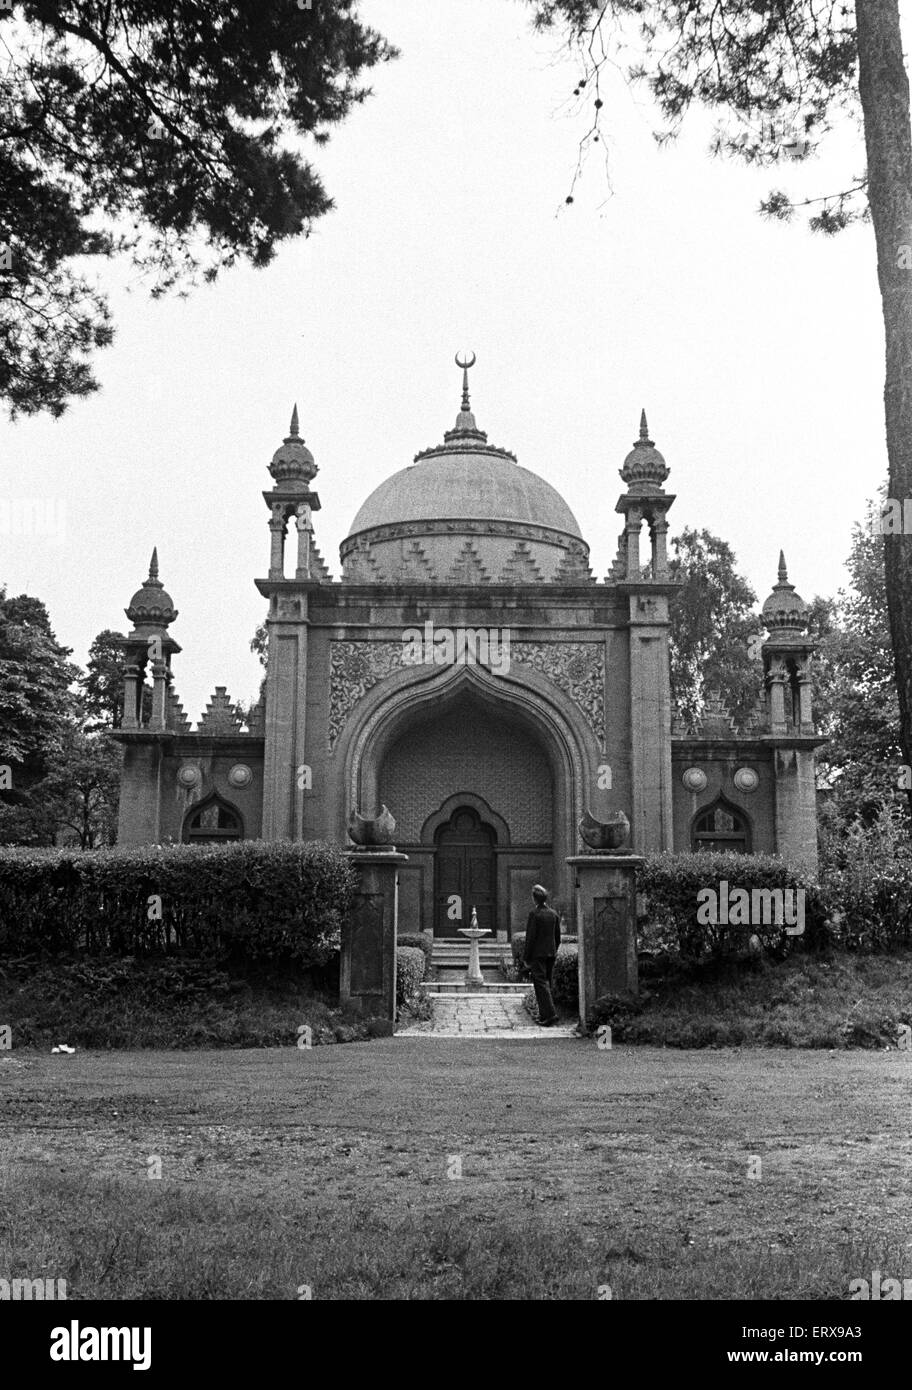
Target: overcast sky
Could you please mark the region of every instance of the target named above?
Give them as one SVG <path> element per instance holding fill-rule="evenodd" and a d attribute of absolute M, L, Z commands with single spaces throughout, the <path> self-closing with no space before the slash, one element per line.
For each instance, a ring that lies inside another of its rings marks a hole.
<path fill-rule="evenodd" d="M 45 601 L 57 634 L 82 665 L 98 630 L 128 627 L 123 612 L 158 546 L 162 578 L 177 607 L 175 689 L 195 722 L 216 684 L 245 701 L 256 694 L 260 670 L 248 642 L 266 607 L 252 581 L 268 570 L 267 467 L 298 401 L 303 434 L 319 465 L 316 541 L 337 577 L 339 544 L 367 493 L 451 428 L 460 402 L 456 350 L 474 350 L 473 405 L 480 428 L 562 492 L 580 522 L 597 578 L 604 579 L 616 548 L 618 472 L 646 406 L 651 434 L 671 467 L 671 534 L 690 524 L 727 538 L 761 602 L 773 585 L 779 548 L 785 548 L 792 580 L 806 599 L 844 585 L 851 529 L 886 473 L 882 399 L 883 345 L 872 230 L 862 225 L 829 240 L 757 216 L 758 200 L 777 183 L 800 197 L 840 189 L 864 167 L 863 144 L 851 126 L 829 142 L 821 160 L 765 174 L 708 157 L 709 120 L 697 116 L 676 145 L 657 150 L 649 93 L 631 94 L 619 79 L 604 92 L 610 179 L 601 160 L 590 160 L 572 206 L 565 205 L 587 116 L 570 97 L 580 71 L 555 38 L 531 34 L 527 5 L 508 0 L 365 0 L 362 16 L 402 48 L 402 57 L 373 75 L 374 94 L 314 156 L 337 206 L 308 239 L 286 246 L 264 272 L 238 267 L 185 300 L 152 301 L 126 267 L 101 267 L 118 328 L 114 345 L 95 359 L 102 390 L 55 422 L 45 418 L 0 424 L 1 501 L 41 500 L 58 524 L 56 536 L 0 535 L 0 583 Z"/>

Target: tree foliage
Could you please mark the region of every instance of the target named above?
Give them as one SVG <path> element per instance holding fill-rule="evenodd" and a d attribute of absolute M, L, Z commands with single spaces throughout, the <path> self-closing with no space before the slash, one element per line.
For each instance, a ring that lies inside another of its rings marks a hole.
<path fill-rule="evenodd" d="M 85 717 L 86 733 L 120 728 L 123 713 L 125 653 L 123 647 L 124 635 L 106 628 L 96 636 L 90 648 L 87 669 L 79 678 Z M 146 683 L 142 688 L 142 720 L 147 721 L 151 714 L 152 690 Z"/>
<path fill-rule="evenodd" d="M 763 630 L 753 609 L 757 595 L 735 568 L 735 556 L 729 545 L 706 530 L 687 528 L 671 542 L 670 572 L 683 583 L 672 603 L 670 640 L 672 701 L 675 714 L 691 727 L 710 695 L 718 693 L 740 727 L 746 721 L 763 686 L 758 644 Z"/>
<path fill-rule="evenodd" d="M 327 142 L 331 130 L 369 93 L 360 80 L 366 71 L 396 54 L 394 48 L 357 18 L 357 0 L 300 5 L 294 0 L 228 0 L 214 7 L 195 0 L 24 0 L 11 15 L 0 12 L 0 55 L 7 65 L 0 91 L 0 392 L 13 414 L 46 411 L 59 416 L 70 399 L 96 390 L 91 354 L 111 341 L 112 329 L 104 296 L 83 273 L 84 259 L 128 254 L 148 279 L 154 295 L 216 274 L 242 256 L 258 267 L 268 264 L 282 240 L 305 233 L 333 204 L 305 150 Z"/>
<path fill-rule="evenodd" d="M 588 103 L 592 118 L 580 153 L 584 155 L 600 137 L 605 103 L 601 95 L 604 67 L 618 65 L 631 83 L 647 85 L 663 121 L 654 137 L 660 145 L 676 137 L 691 106 L 701 105 L 725 115 L 712 136 L 711 153 L 766 168 L 808 159 L 835 123 L 860 117 L 854 13 L 850 6 L 807 0 L 717 0 L 689 3 L 667 0 L 531 0 L 537 29 L 563 28 L 583 70 L 575 94 Z M 798 207 L 805 207 L 813 230 L 831 233 L 868 214 L 863 173 L 832 193 L 797 201 L 781 188 L 772 189 L 760 205 L 764 215 L 790 220 Z"/>
<path fill-rule="evenodd" d="M 847 562 L 851 585 L 835 601 L 835 622 L 822 638 L 815 662 L 815 703 L 818 727 L 829 743 L 819 752 L 823 782 L 830 790 L 828 817 L 844 828 L 857 819 L 868 825 L 882 812 L 905 817 L 908 802 L 899 785 L 902 761 L 898 699 L 895 684 L 885 590 L 883 541 L 874 531 L 881 503 L 869 502 L 865 523 L 853 527 L 852 549 Z"/>
<path fill-rule="evenodd" d="M 813 154 L 825 133 L 848 118 L 861 122 L 867 169 L 835 193 L 797 202 L 782 189 L 773 190 L 760 208 L 768 216 L 789 219 L 798 206 L 817 209 L 810 215 L 811 228 L 831 235 L 862 216 L 872 220 L 885 336 L 885 432 L 889 466 L 887 495 L 901 503 L 912 496 L 912 395 L 908 383 L 912 346 L 912 125 L 909 82 L 901 30 L 899 0 L 863 0 L 855 6 L 808 0 L 539 0 L 530 0 L 540 29 L 562 24 L 579 53 L 584 72 L 576 89 L 594 103 L 592 127 L 582 143 L 597 138 L 602 102 L 598 87 L 605 63 L 621 61 L 629 78 L 647 82 L 666 124 L 660 140 L 673 135 L 693 103 L 723 111 L 737 126 L 717 131 L 713 149 L 751 162 L 772 163 L 786 154 L 800 161 Z M 912 764 L 912 569 L 907 536 L 886 537 L 884 580 L 899 713 L 899 738 L 905 764 Z M 642 52 L 638 60 L 624 62 L 625 46 L 636 29 Z"/>

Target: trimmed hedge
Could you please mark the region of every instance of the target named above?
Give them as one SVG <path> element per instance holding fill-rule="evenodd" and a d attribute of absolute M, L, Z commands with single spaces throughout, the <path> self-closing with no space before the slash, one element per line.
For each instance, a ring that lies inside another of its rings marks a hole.
<path fill-rule="evenodd" d="M 751 936 L 757 935 L 765 950 L 782 957 L 799 941 L 806 947 L 817 947 L 832 940 L 828 919 L 831 906 L 820 888 L 776 856 L 692 853 L 651 855 L 639 869 L 637 887 L 645 895 L 647 922 L 643 945 L 691 961 L 718 958 L 734 950 L 746 949 Z M 747 925 L 699 921 L 703 890 L 712 889 L 721 901 L 723 879 L 728 885 L 729 896 L 737 888 L 749 891 L 804 890 L 804 934 L 790 937 L 784 926 L 773 921 L 765 925 L 756 920 Z"/>
<path fill-rule="evenodd" d="M 340 947 L 341 925 L 357 884 L 353 868 L 338 847 L 322 843 L 297 844 L 244 841 L 225 845 L 129 847 L 91 851 L 15 848 L 0 850 L 0 955 L 89 953 L 116 956 L 180 952 L 240 962 L 290 962 L 303 967 L 324 965 Z"/>
<path fill-rule="evenodd" d="M 562 945 L 559 949 L 555 962 L 552 980 L 552 995 L 555 1005 L 571 1009 L 575 1012 L 579 1009 L 578 954 L 578 947 Z"/>
<path fill-rule="evenodd" d="M 397 1005 L 401 1007 L 408 1003 L 409 999 L 417 992 L 425 976 L 425 953 L 418 947 L 398 946 L 396 952 L 396 989 Z"/>
<path fill-rule="evenodd" d="M 425 977 L 430 976 L 433 947 L 433 939 L 423 933 L 405 933 L 397 935 L 397 947 L 420 949 L 425 956 Z"/>

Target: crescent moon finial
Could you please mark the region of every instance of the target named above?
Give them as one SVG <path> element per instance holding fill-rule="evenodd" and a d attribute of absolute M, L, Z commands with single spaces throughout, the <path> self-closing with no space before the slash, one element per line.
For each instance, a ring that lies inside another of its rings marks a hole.
<path fill-rule="evenodd" d="M 457 353 L 455 358 L 456 364 L 463 370 L 463 392 L 461 409 L 463 413 L 470 413 L 470 403 L 468 379 L 468 371 L 476 363 L 476 356 L 473 351 L 469 360 L 468 355 Z"/>

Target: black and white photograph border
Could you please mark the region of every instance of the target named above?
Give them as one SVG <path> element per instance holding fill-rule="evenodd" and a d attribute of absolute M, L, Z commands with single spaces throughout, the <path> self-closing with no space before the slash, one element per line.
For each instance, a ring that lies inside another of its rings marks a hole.
<path fill-rule="evenodd" d="M 912 195 L 908 0 L 712 0 L 228 0 L 0 0 L 0 1302 L 77 1305 L 9 1315 L 29 1365 L 110 1362 L 165 1372 L 188 1306 L 304 1302 L 570 1301 L 620 1304 L 643 1332 L 661 1302 L 668 1367 L 697 1328 L 704 1362 L 877 1366 L 891 1335 L 870 1303 L 911 1299 L 912 873 Z"/>

